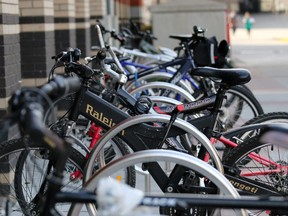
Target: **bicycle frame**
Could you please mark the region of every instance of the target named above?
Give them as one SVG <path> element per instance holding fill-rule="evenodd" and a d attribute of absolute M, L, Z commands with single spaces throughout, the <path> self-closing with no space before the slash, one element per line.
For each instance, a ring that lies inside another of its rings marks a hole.
<path fill-rule="evenodd" d="M 133 62 L 125 61 L 121 62 L 122 66 L 131 66 L 142 69 L 134 74 L 127 74 L 128 80 L 129 81 L 133 81 L 137 83 L 137 80 L 142 77 L 146 76 L 155 72 L 164 72 L 168 73 L 173 74 L 173 76 L 169 81 L 170 83 L 175 84 L 179 83 L 180 79 L 187 80 L 188 80 L 191 85 L 196 89 L 199 90 L 200 88 L 199 84 L 192 79 L 191 77 L 187 76 L 188 71 L 192 68 L 191 61 L 192 57 L 187 57 L 185 58 L 178 58 L 166 63 L 159 64 L 155 66 L 149 66 Z M 169 67 L 172 67 L 177 65 L 182 65 L 182 67 L 178 70 L 176 72 L 169 70 Z"/>

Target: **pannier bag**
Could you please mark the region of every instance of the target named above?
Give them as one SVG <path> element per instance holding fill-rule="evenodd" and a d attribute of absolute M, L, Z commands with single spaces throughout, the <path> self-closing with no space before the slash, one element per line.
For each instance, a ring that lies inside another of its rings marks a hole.
<path fill-rule="evenodd" d="M 229 50 L 229 48 L 228 44 L 226 40 L 222 40 L 219 45 L 217 40 L 215 36 L 208 38 L 204 37 L 191 47 L 193 51 L 194 60 L 197 66 L 209 66 L 216 67 L 220 68 L 224 66 L 226 60 L 225 58 Z"/>

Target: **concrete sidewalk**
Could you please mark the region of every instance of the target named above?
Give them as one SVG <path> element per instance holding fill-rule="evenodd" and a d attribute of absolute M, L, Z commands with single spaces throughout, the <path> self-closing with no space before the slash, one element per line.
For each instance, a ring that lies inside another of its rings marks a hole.
<path fill-rule="evenodd" d="M 238 27 L 235 34 L 232 33 L 232 31 L 230 32 L 231 40 L 231 45 L 283 45 L 288 44 L 288 14 L 282 14 L 262 13 L 257 14 L 252 14 L 252 16 L 255 20 L 251 33 L 250 38 L 242 22 L 242 15 L 237 15 L 237 19 Z"/>
<path fill-rule="evenodd" d="M 271 45 L 288 45 L 288 28 L 258 28 L 252 29 L 250 36 L 248 34 L 245 28 L 238 28 L 235 33 L 234 35 L 231 30 L 230 35 L 231 46 L 232 45 L 266 45 L 264 46 Z"/>
<path fill-rule="evenodd" d="M 231 39 L 231 58 L 235 66 L 250 69 L 252 80 L 247 84 L 256 96 L 263 107 L 265 112 L 280 111 L 288 111 L 288 15 L 261 14 L 255 17 L 256 21 L 255 28 L 252 29 L 250 37 L 245 28 L 238 28 L 235 34 L 230 33 Z"/>

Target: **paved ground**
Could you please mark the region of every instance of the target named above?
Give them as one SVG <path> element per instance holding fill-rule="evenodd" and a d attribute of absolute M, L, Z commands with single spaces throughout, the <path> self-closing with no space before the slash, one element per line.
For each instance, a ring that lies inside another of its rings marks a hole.
<path fill-rule="evenodd" d="M 251 71 L 252 79 L 248 85 L 253 91 L 263 106 L 265 112 L 278 111 L 288 111 L 288 14 L 262 14 L 254 16 L 256 21 L 255 23 L 250 36 L 247 33 L 242 27 L 237 29 L 236 33 L 233 35 L 231 32 L 231 58 L 236 66 L 247 68 Z"/>

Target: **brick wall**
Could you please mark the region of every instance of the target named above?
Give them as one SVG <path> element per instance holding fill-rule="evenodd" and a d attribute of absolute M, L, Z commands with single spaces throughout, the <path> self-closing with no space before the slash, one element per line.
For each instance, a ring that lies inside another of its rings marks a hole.
<path fill-rule="evenodd" d="M 76 39 L 77 47 L 81 49 L 83 57 L 88 56 L 90 55 L 91 45 L 90 26 L 90 3 L 89 5 L 90 0 L 83 0 L 81 1 L 76 1 Z"/>
<path fill-rule="evenodd" d="M 96 45 L 98 44 L 98 40 L 96 37 L 96 32 L 95 27 L 97 18 L 98 19 L 102 19 L 106 14 L 106 0 L 96 0 L 94 1 L 90 0 L 90 31 L 91 45 Z"/>
<path fill-rule="evenodd" d="M 21 64 L 22 82 L 23 86 L 34 86 L 42 84 L 46 82 L 48 73 L 53 63 L 51 56 L 55 54 L 55 49 L 54 42 L 55 44 L 54 29 L 54 7 L 53 0 L 35 0 L 29 1 L 19 0 L 20 24 L 20 33 L 21 55 Z"/>
<path fill-rule="evenodd" d="M 54 0 L 54 11 L 55 33 L 55 49 L 56 53 L 65 50 L 69 47 L 75 48 L 76 44 L 76 35 L 75 14 L 75 0 Z"/>
<path fill-rule="evenodd" d="M 52 56 L 68 47 L 78 47 L 82 50 L 83 56 L 87 56 L 91 54 L 90 49 L 93 39 L 95 40 L 95 20 L 106 16 L 107 9 L 106 4 L 107 0 L 6 0 L 0 1 L 0 99 L 0 115 L 6 114 L 8 100 L 13 92 L 22 86 L 37 86 L 46 82 L 49 71 L 54 63 L 50 56 Z"/>
<path fill-rule="evenodd" d="M 20 42 L 19 35 L 20 31 L 19 24 L 19 12 L 18 1 L 15 0 L 11 1 L 1 1 L 0 4 L 0 67 L 0 116 L 6 115 L 6 111 L 9 97 L 16 89 L 20 87 L 21 74 L 20 63 Z M 8 133 L 0 137 L 0 141 L 4 140 L 8 138 Z"/>
<path fill-rule="evenodd" d="M 19 24 L 19 13 L 18 0 L 12 0 L 8 1 L 1 1 L 0 4 L 0 116 L 4 116 L 6 112 L 8 100 L 10 96 L 16 89 L 20 87 L 21 74 L 20 71 L 20 46 L 19 35 L 20 31 Z M 0 161 L 0 194 L 6 196 L 10 191 L 9 182 L 13 179 L 11 175 L 9 166 L 7 158 L 5 158 Z M 1 133 L 0 142 L 2 142 L 10 137 L 8 132 L 4 133 L 6 134 Z M 16 128 L 12 128 L 13 132 Z"/>

